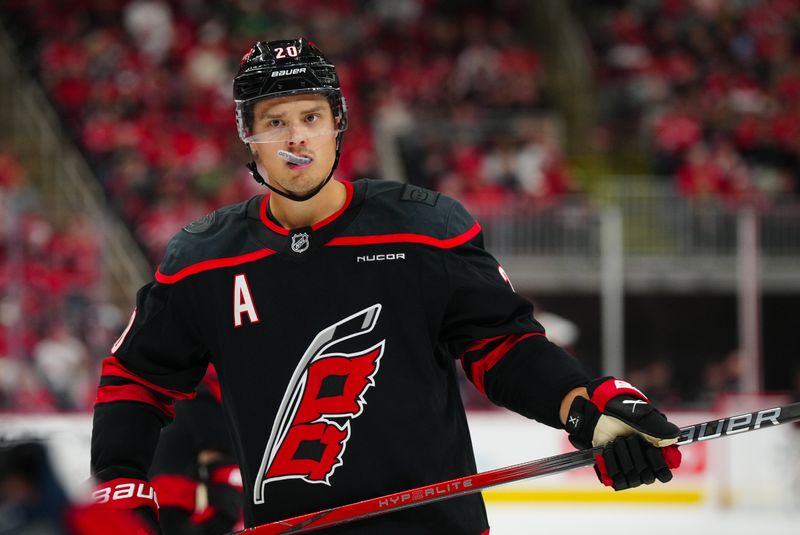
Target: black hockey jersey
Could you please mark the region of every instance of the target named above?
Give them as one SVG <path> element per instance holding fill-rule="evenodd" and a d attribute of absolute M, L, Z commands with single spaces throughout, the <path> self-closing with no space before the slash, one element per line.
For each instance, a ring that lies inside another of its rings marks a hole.
<path fill-rule="evenodd" d="M 266 194 L 216 211 L 186 227 L 173 238 L 153 282 L 140 289 L 131 322 L 104 363 L 96 407 L 92 449 L 92 469 L 101 478 L 124 467 L 146 473 L 160 425 L 170 420 L 172 400 L 190 397 L 210 361 L 219 373 L 223 403 L 244 480 L 246 526 L 252 526 L 476 472 L 465 414 L 458 391 L 455 364 L 459 359 L 472 383 L 496 403 L 558 428 L 560 401 L 569 390 L 588 381 L 578 362 L 545 339 L 543 328 L 532 317 L 532 305 L 514 292 L 501 266 L 483 249 L 480 225 L 455 201 L 438 193 L 399 183 L 362 180 L 347 185 L 347 202 L 338 212 L 309 228 L 286 230 L 270 219 Z M 481 498 L 478 493 L 377 517 L 329 530 L 341 534 L 481 534 L 489 527 Z"/>

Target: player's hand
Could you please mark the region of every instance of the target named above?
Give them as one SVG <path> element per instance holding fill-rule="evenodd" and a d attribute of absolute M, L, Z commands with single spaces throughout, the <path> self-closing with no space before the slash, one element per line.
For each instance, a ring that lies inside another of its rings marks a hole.
<path fill-rule="evenodd" d="M 92 493 L 92 501 L 97 504 L 116 509 L 135 511 L 142 520 L 146 528 L 146 533 L 143 529 L 142 535 L 162 535 L 158 522 L 158 506 L 154 489 L 145 480 L 120 477 L 100 482 Z"/>
<path fill-rule="evenodd" d="M 597 456 L 595 469 L 601 482 L 618 490 L 652 483 L 657 479 L 663 483 L 672 479 L 672 470 L 680 465 L 681 456 L 676 445 L 680 430 L 652 405 L 643 393 L 628 383 L 611 377 L 604 377 L 590 382 L 587 387 L 590 398 L 576 397 L 571 404 L 565 426 L 572 444 L 581 450 L 604 445 L 603 453 Z"/>

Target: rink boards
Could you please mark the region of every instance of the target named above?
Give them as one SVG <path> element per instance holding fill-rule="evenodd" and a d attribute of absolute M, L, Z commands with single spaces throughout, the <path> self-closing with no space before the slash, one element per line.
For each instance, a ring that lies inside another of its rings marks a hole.
<path fill-rule="evenodd" d="M 600 485 L 590 467 L 533 480 L 528 480 L 489 489 L 483 493 L 490 510 L 503 510 L 515 505 L 548 504 L 636 504 L 640 507 L 670 505 L 686 508 L 733 508 L 778 511 L 797 510 L 800 490 L 800 431 L 790 425 L 682 447 L 683 462 L 670 485 L 655 484 L 646 488 L 617 493 Z M 511 465 L 572 450 L 563 432 L 545 427 L 515 414 L 504 411 L 468 414 L 479 471 Z M 89 448 L 91 432 L 91 416 L 86 414 L 66 415 L 22 415 L 0 414 L 0 436 L 4 439 L 32 438 L 46 440 L 59 475 L 71 492 L 79 493 L 83 482 L 88 478 Z M 681 426 L 712 419 L 716 416 L 735 413 L 739 407 L 726 408 L 724 413 L 699 412 L 695 413 L 670 412 L 671 419 Z M 772 400 L 759 399 L 753 403 L 760 406 Z"/>

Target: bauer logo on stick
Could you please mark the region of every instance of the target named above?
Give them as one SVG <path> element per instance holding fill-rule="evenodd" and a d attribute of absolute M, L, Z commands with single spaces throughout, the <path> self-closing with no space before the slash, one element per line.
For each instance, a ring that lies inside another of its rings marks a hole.
<path fill-rule="evenodd" d="M 759 429 L 763 426 L 780 425 L 782 407 L 776 407 L 747 414 L 739 415 L 721 419 L 715 422 L 706 422 L 682 428 L 677 445 L 689 444 L 696 441 L 700 442 L 717 438 L 726 435 L 731 435 Z"/>

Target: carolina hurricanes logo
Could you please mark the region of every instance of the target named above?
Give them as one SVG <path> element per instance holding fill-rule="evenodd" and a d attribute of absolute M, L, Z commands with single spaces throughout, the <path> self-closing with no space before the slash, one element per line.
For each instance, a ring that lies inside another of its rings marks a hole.
<path fill-rule="evenodd" d="M 351 432 L 351 421 L 361 415 L 366 403 L 364 396 L 368 389 L 373 386 L 384 351 L 385 339 L 370 348 L 356 353 L 326 352 L 332 346 L 342 341 L 371 332 L 380 314 L 381 304 L 375 304 L 320 331 L 307 349 L 294 371 L 273 424 L 254 488 L 254 503 L 264 503 L 265 487 L 269 482 L 290 479 L 300 479 L 309 483 L 330 485 L 330 479 L 336 469 L 343 464 L 343 457 Z"/>

